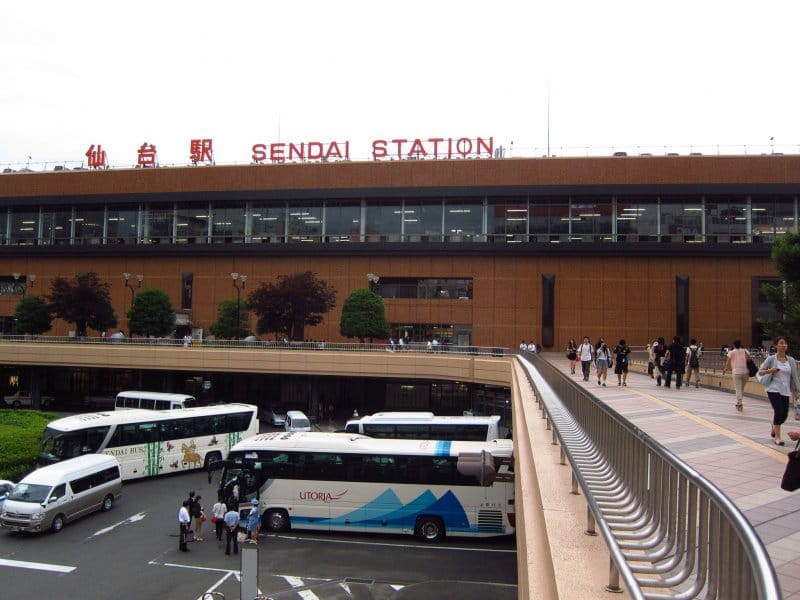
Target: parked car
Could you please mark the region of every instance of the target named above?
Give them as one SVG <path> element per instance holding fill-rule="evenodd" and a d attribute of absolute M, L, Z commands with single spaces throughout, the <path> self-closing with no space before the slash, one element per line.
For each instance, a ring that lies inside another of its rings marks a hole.
<path fill-rule="evenodd" d="M 280 427 L 284 427 L 286 420 L 286 410 L 283 406 L 277 405 L 273 405 L 267 412 L 267 419 L 273 426 Z"/>
<path fill-rule="evenodd" d="M 28 407 L 32 407 L 32 401 L 30 392 L 26 390 L 18 390 L 13 394 L 4 396 L 3 399 L 5 405 L 13 408 Z M 52 396 L 41 394 L 41 406 L 44 408 L 54 403 L 55 398 Z"/>
<path fill-rule="evenodd" d="M 14 488 L 15 483 L 7 480 L 0 480 L 0 512 L 2 512 L 2 507 L 5 500 Z"/>

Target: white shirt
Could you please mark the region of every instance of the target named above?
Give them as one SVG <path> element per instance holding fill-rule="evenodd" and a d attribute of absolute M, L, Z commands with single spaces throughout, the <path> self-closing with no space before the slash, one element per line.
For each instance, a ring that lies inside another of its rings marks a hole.
<path fill-rule="evenodd" d="M 776 392 L 783 396 L 791 396 L 791 386 L 790 382 L 791 374 L 791 366 L 787 358 L 786 362 L 782 362 L 776 358 L 771 368 L 780 368 L 779 372 L 773 374 L 772 379 L 765 389 L 768 392 Z"/>
<path fill-rule="evenodd" d="M 180 524 L 189 524 L 191 520 L 188 510 L 185 506 L 181 506 L 179 510 L 178 519 Z"/>
<path fill-rule="evenodd" d="M 592 361 L 593 346 L 589 343 L 583 343 L 579 346 L 578 350 L 580 357 L 581 361 Z"/>

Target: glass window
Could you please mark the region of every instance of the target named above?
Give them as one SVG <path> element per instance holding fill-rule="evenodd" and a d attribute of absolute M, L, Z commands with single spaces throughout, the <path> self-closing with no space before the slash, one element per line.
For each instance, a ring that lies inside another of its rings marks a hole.
<path fill-rule="evenodd" d="M 529 211 L 529 229 L 532 241 L 540 242 L 561 241 L 568 241 L 570 217 L 569 212 L 569 202 L 567 198 L 545 197 L 535 197 L 530 200 Z"/>
<path fill-rule="evenodd" d="M 301 207 L 297 206 L 290 206 L 288 210 L 287 233 L 289 242 L 310 242 L 317 243 L 321 241 L 322 225 L 322 205 L 310 205 Z"/>
<path fill-rule="evenodd" d="M 136 205 L 121 206 L 109 206 L 108 210 L 107 225 L 107 235 L 108 243 L 127 244 L 136 244 L 139 238 L 138 225 L 138 218 L 139 210 Z"/>
<path fill-rule="evenodd" d="M 644 241 L 658 241 L 658 206 L 651 197 L 617 197 L 616 212 L 617 240 L 633 242 Z"/>
<path fill-rule="evenodd" d="M 66 245 L 70 243 L 71 234 L 72 210 L 70 207 L 48 207 L 42 214 L 42 237 L 39 243 L 50 245 Z"/>
<path fill-rule="evenodd" d="M 145 214 L 146 219 L 145 224 L 146 238 L 149 243 L 162 243 L 167 244 L 172 242 L 174 209 L 171 204 L 155 204 L 149 206 Z"/>
<path fill-rule="evenodd" d="M 701 197 L 680 197 L 671 196 L 662 198 L 659 206 L 660 214 L 660 240 L 668 242 L 690 242 L 703 240 L 703 205 Z"/>
<path fill-rule="evenodd" d="M 528 211 L 527 201 L 521 202 L 517 199 L 497 199 L 490 201 L 487 207 L 487 233 L 490 241 L 499 242 L 520 242 L 527 241 Z"/>
<path fill-rule="evenodd" d="M 38 211 L 26 211 L 21 209 L 12 211 L 11 220 L 10 243 L 18 245 L 34 245 L 37 241 L 38 233 L 39 215 Z"/>
<path fill-rule="evenodd" d="M 444 228 L 445 241 L 459 242 L 464 241 L 484 241 L 483 222 L 483 202 L 479 199 L 454 199 L 445 201 Z"/>
<path fill-rule="evenodd" d="M 103 206 L 77 206 L 75 212 L 75 222 L 74 235 L 76 244 L 99 244 L 103 243 L 105 211 Z"/>
<path fill-rule="evenodd" d="M 443 206 L 441 199 L 432 199 L 430 200 L 414 200 L 406 201 L 403 217 L 403 221 L 405 240 L 415 242 L 442 241 L 442 228 Z"/>
<path fill-rule="evenodd" d="M 777 196 L 752 196 L 751 201 L 751 213 L 753 242 L 774 242 L 776 238 L 787 233 L 795 228 L 795 210 L 793 197 Z"/>
<path fill-rule="evenodd" d="M 729 197 L 709 196 L 706 200 L 706 210 L 707 220 L 706 225 L 707 241 L 712 242 L 727 243 L 747 241 L 747 223 L 748 219 L 746 197 Z"/>
<path fill-rule="evenodd" d="M 326 241 L 331 242 L 357 242 L 361 240 L 360 234 L 361 224 L 361 207 L 359 201 L 334 201 L 325 203 L 325 229 Z"/>
<path fill-rule="evenodd" d="M 210 210 L 208 204 L 201 204 L 187 205 L 179 204 L 176 215 L 176 236 L 175 243 L 206 243 L 209 234 Z"/>
<path fill-rule="evenodd" d="M 612 221 L 611 217 L 612 207 L 611 197 L 573 197 L 571 204 L 571 230 L 570 241 L 576 241 L 591 242 L 612 241 Z"/>
<path fill-rule="evenodd" d="M 237 205 L 215 206 L 212 209 L 212 241 L 215 243 L 240 243 L 244 242 L 245 234 L 245 223 L 246 207 L 242 204 Z"/>
<path fill-rule="evenodd" d="M 367 204 L 365 211 L 365 227 L 366 241 L 370 242 L 387 241 L 399 241 L 400 238 L 403 210 L 401 206 L 396 204 Z"/>
<path fill-rule="evenodd" d="M 285 230 L 286 208 L 284 203 L 280 202 L 273 205 L 266 205 L 254 206 L 252 210 L 251 229 L 251 239 L 255 242 L 271 243 L 284 242 L 286 233 Z"/>

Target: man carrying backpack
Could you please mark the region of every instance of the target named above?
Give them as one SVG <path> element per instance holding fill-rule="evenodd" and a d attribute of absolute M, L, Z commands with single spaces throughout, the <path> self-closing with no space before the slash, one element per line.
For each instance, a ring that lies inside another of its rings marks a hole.
<path fill-rule="evenodd" d="M 702 356 L 702 344 L 698 345 L 696 339 L 692 338 L 686 350 L 686 369 L 687 377 L 686 382 L 687 388 L 691 383 L 693 372 L 695 376 L 695 387 L 699 389 L 699 361 Z"/>

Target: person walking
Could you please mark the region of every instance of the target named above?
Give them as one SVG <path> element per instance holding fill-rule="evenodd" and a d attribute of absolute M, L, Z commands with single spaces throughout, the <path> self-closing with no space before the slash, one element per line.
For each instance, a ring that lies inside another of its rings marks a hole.
<path fill-rule="evenodd" d="M 233 554 L 239 554 L 238 539 L 238 532 L 240 520 L 240 516 L 238 511 L 231 508 L 225 514 L 224 519 L 226 534 L 226 547 L 225 554 L 230 556 L 231 550 L 231 542 L 233 542 Z"/>
<path fill-rule="evenodd" d="M 584 382 L 589 380 L 590 369 L 593 358 L 593 348 L 588 336 L 584 336 L 582 344 L 578 347 L 578 355 L 580 359 L 582 367 L 583 378 Z"/>
<path fill-rule="evenodd" d="M 212 520 L 215 526 L 215 533 L 217 541 L 222 541 L 222 539 L 224 528 L 224 518 L 227 511 L 227 507 L 223 500 L 222 495 L 218 495 L 218 501 L 212 506 Z"/>
<path fill-rule="evenodd" d="M 606 386 L 606 382 L 608 369 L 611 365 L 611 353 L 605 341 L 602 338 L 596 350 L 596 368 L 598 381 L 598 385 Z"/>
<path fill-rule="evenodd" d="M 184 500 L 179 510 L 178 516 L 179 526 L 179 551 L 188 552 L 189 550 L 187 546 L 187 540 L 190 529 L 190 522 L 191 520 L 188 509 L 189 505 L 189 500 Z"/>
<path fill-rule="evenodd" d="M 662 376 L 664 372 L 662 368 L 662 360 L 666 353 L 666 346 L 664 337 L 659 337 L 654 343 L 651 349 L 652 351 L 654 370 L 656 377 L 656 382 L 657 386 L 661 386 L 662 382 Z"/>
<path fill-rule="evenodd" d="M 773 418 L 771 428 L 771 435 L 776 445 L 783 446 L 784 442 L 781 438 L 781 426 L 787 420 L 790 399 L 796 399 L 800 390 L 800 380 L 795 359 L 787 354 L 788 348 L 788 341 L 784 336 L 780 336 L 775 340 L 776 354 L 769 356 L 760 367 L 758 375 L 772 375 L 764 385 L 771 405 L 773 409 Z"/>
<path fill-rule="evenodd" d="M 675 375 L 675 389 L 680 390 L 682 383 L 682 378 L 684 371 L 686 351 L 681 342 L 680 337 L 676 335 L 672 338 L 672 342 L 667 348 L 663 363 L 661 364 L 665 366 L 665 387 L 670 389 L 673 372 Z"/>
<path fill-rule="evenodd" d="M 261 517 L 259 507 L 259 501 L 256 499 L 251 500 L 252 508 L 248 516 L 246 528 L 247 528 L 247 542 L 250 543 L 257 544 L 261 523 Z"/>
<path fill-rule="evenodd" d="M 646 349 L 648 360 L 647 369 L 647 373 L 652 380 L 654 377 L 654 372 L 655 368 L 654 361 L 653 349 L 656 344 L 656 342 L 646 344 Z"/>
<path fill-rule="evenodd" d="M 737 339 L 733 343 L 734 348 L 728 351 L 725 365 L 722 370 L 723 375 L 729 370 L 732 374 L 736 398 L 735 408 L 740 412 L 743 412 L 743 394 L 745 385 L 750 376 L 747 364 L 750 355 L 748 351 L 742 347 L 741 341 Z"/>
<path fill-rule="evenodd" d="M 615 356 L 614 372 L 617 376 L 618 380 L 618 386 L 627 386 L 628 362 L 628 355 L 630 352 L 630 348 L 626 343 L 625 339 L 620 339 L 618 345 L 614 348 L 613 353 Z"/>
<path fill-rule="evenodd" d="M 699 374 L 700 360 L 702 356 L 702 343 L 698 345 L 696 339 L 692 338 L 689 345 L 686 350 L 685 365 L 685 369 L 687 374 L 686 379 L 686 383 L 687 387 L 691 385 L 692 376 L 693 372 L 695 376 L 695 385 L 696 389 L 699 388 Z"/>
<path fill-rule="evenodd" d="M 191 510 L 191 514 L 193 522 L 193 541 L 198 542 L 204 540 L 201 536 L 203 522 L 205 522 L 205 515 L 201 501 L 203 496 L 196 495 Z"/>
<path fill-rule="evenodd" d="M 566 356 L 570 362 L 570 370 L 572 375 L 574 375 L 576 371 L 576 365 L 578 357 L 578 346 L 576 342 L 573 338 L 569 339 Z"/>

